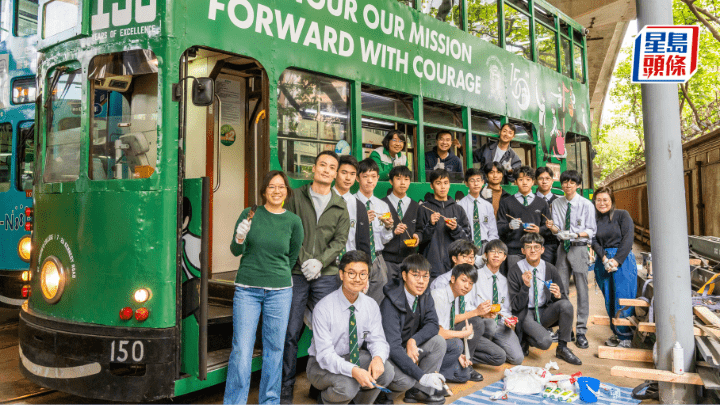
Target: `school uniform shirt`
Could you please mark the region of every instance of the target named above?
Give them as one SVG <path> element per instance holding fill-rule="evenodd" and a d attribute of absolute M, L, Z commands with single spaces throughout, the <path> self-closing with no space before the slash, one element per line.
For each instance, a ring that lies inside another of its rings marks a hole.
<path fill-rule="evenodd" d="M 520 241 L 522 237 L 526 234 L 522 226 L 517 229 L 510 229 L 511 217 L 519 219 L 524 223 L 530 223 L 538 226 L 540 235 L 547 240 L 553 237 L 552 233 L 546 226 L 546 221 L 542 215 L 544 215 L 549 218 L 552 217 L 550 209 L 544 199 L 533 197 L 529 198 L 528 205 L 524 207 L 522 196 L 518 193 L 511 197 L 508 197 L 500 201 L 497 217 L 497 225 L 500 238 L 507 246 L 511 254 L 516 254 L 523 247 Z"/>
<path fill-rule="evenodd" d="M 402 221 L 407 227 L 407 231 L 397 235 L 393 232 L 393 239 L 389 242 L 384 244 L 383 257 L 386 262 L 399 264 L 408 256 L 416 252 L 418 247 L 408 247 L 404 241 L 412 237 L 412 235 L 417 234 L 419 239 L 419 243 L 422 242 L 422 234 L 416 230 L 418 211 L 420 208 L 419 204 L 406 196 L 401 199 L 391 193 L 381 200 L 388 204 L 395 226 L 399 225 Z M 401 206 L 403 213 L 403 219 L 399 218 L 397 209 L 400 202 L 402 202 Z"/>
<path fill-rule="evenodd" d="M 498 233 L 494 209 L 491 203 L 487 202 L 481 195 L 477 199 L 469 194 L 459 201 L 458 204 L 465 211 L 470 225 L 470 233 L 471 241 L 474 242 L 473 238 L 475 230 L 474 219 L 474 209 L 475 203 L 477 200 L 479 220 L 481 231 L 481 240 L 486 242 L 494 240 L 499 238 Z"/>
<path fill-rule="evenodd" d="M 551 192 L 546 195 L 544 195 L 539 191 L 537 191 L 536 196 L 543 198 L 549 205 L 556 200 L 559 196 Z"/>
<path fill-rule="evenodd" d="M 538 293 L 538 301 L 539 303 L 538 307 L 542 307 L 546 304 L 545 289 L 544 282 L 540 280 L 545 280 L 546 264 L 542 259 L 537 267 L 532 267 L 525 258 L 517 263 L 522 273 L 529 271 L 532 273 L 533 269 L 537 269 L 537 278 L 533 281 L 531 283 L 529 288 L 530 292 L 528 295 L 528 308 L 535 308 L 536 304 L 534 298 L 534 287 L 533 283 L 537 283 Z M 553 280 L 554 283 L 560 285 L 557 281 Z"/>
<path fill-rule="evenodd" d="M 519 192 L 517 192 L 514 196 L 517 201 L 521 204 L 524 204 L 524 196 Z M 532 203 L 536 197 L 534 194 L 530 193 L 526 196 L 527 201 L 527 205 L 533 204 Z"/>
<path fill-rule="evenodd" d="M 382 317 L 376 301 L 360 292 L 355 302 L 351 304 L 344 294 L 341 287 L 320 300 L 313 310 L 312 321 L 313 338 L 307 354 L 315 357 L 321 368 L 333 374 L 342 375 L 352 377 L 352 369 L 357 366 L 342 357 L 350 353 L 349 340 L 349 333 L 350 305 L 354 306 L 354 312 L 357 328 L 357 343 L 359 348 L 365 344 L 372 357 L 380 357 L 384 363 L 389 358 L 389 346 L 386 340 L 382 323 L 377 321 Z"/>
<path fill-rule="evenodd" d="M 478 284 L 476 282 L 472 288 L 470 292 L 464 296 L 466 312 L 471 311 L 478 307 L 481 303 L 485 301 L 482 297 L 477 288 Z M 431 292 L 437 289 L 443 289 L 449 285 L 451 278 L 452 274 L 452 270 L 451 270 L 437 277 L 431 284 L 430 288 Z"/>
<path fill-rule="evenodd" d="M 596 232 L 596 217 L 595 208 L 592 202 L 578 194 L 569 202 L 565 196 L 560 197 L 553 202 L 551 206 L 553 222 L 560 230 L 568 230 L 579 235 L 583 232 L 587 233 L 588 237 L 580 237 L 571 241 L 576 242 L 589 242 L 594 236 Z M 570 222 L 570 228 L 566 229 L 565 222 L 568 203 L 571 205 Z"/>
<path fill-rule="evenodd" d="M 346 201 L 350 222 L 350 228 L 346 245 L 346 251 L 348 252 L 356 250 L 356 237 L 357 215 L 355 198 L 353 194 L 348 192 L 342 196 L 334 186 L 332 190 Z"/>
<path fill-rule="evenodd" d="M 455 315 L 460 314 L 460 302 L 459 297 L 455 297 L 449 284 L 448 284 L 443 288 L 439 288 L 431 291 L 432 298 L 433 298 L 438 319 L 439 326 L 447 330 L 452 330 L 455 325 L 450 325 L 451 311 L 453 301 L 455 302 L 454 311 Z M 466 302 L 466 312 L 473 309 L 468 309 Z"/>
<path fill-rule="evenodd" d="M 478 280 L 473 287 L 482 303 L 483 302 L 489 299 L 492 303 L 493 295 L 493 275 L 497 276 L 497 282 L 498 302 L 501 306 L 500 314 L 505 317 L 511 317 L 512 313 L 507 280 L 500 272 L 494 273 L 486 266 L 478 271 Z"/>
<path fill-rule="evenodd" d="M 393 229 L 386 229 L 384 224 L 379 219 L 379 217 L 386 213 L 390 212 L 388 205 L 374 195 L 368 199 L 359 191 L 354 195 L 362 204 L 367 206 L 367 202 L 370 201 L 370 209 L 376 213 L 376 217 L 372 222 L 375 247 L 376 252 L 382 251 L 385 244 L 391 241 L 393 237 Z"/>

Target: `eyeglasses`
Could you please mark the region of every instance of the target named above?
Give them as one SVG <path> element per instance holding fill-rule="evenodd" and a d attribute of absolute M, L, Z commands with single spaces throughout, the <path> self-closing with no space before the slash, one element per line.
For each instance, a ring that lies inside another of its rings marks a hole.
<path fill-rule="evenodd" d="M 475 254 L 462 254 L 458 256 L 461 259 L 473 259 L 475 258 Z"/>
<path fill-rule="evenodd" d="M 486 253 L 496 255 L 502 256 L 506 254 L 504 251 L 500 250 L 491 250 Z"/>
<path fill-rule="evenodd" d="M 287 187 L 283 185 L 284 186 L 269 186 L 267 187 L 267 191 L 273 192 L 276 191 L 282 191 L 286 190 Z"/>
<path fill-rule="evenodd" d="M 390 142 L 399 143 L 404 143 L 404 141 L 401 141 L 403 140 L 393 138 L 393 139 L 390 140 Z"/>
<path fill-rule="evenodd" d="M 422 274 L 419 272 L 410 272 L 409 275 L 416 279 L 428 281 L 430 277 L 430 276 L 427 272 L 423 272 Z"/>
<path fill-rule="evenodd" d="M 353 271 L 347 271 L 343 270 L 343 272 L 347 275 L 349 279 L 353 280 L 357 278 L 359 276 L 360 281 L 361 280 L 367 280 L 369 274 L 370 273 L 366 272 L 357 273 Z"/>
<path fill-rule="evenodd" d="M 541 245 L 525 245 L 524 248 L 525 250 L 532 251 L 538 251 L 544 247 Z"/>

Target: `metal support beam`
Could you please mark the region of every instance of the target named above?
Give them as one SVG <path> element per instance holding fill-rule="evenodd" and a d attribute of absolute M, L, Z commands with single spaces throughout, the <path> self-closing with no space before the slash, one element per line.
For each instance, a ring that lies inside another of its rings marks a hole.
<path fill-rule="evenodd" d="M 642 92 L 649 213 L 654 272 L 654 289 L 657 338 L 657 369 L 672 370 L 672 349 L 676 341 L 684 348 L 684 371 L 694 372 L 695 343 L 693 333 L 693 317 L 691 299 L 691 280 L 688 263 L 689 257 L 687 224 L 685 219 L 686 207 L 685 198 L 667 198 L 684 194 L 683 167 L 678 95 L 676 84 L 653 83 L 641 85 Z M 639 29 L 647 25 L 673 25 L 672 0 L 636 0 Z M 660 403 L 695 403 L 695 388 L 684 384 L 660 382 Z"/>

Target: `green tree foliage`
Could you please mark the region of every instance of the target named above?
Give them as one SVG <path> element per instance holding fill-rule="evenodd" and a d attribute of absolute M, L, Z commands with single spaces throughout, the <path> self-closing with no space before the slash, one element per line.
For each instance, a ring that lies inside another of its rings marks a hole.
<path fill-rule="evenodd" d="M 681 116 L 681 138 L 685 141 L 710 132 L 720 127 L 720 20 L 720 0 L 674 0 L 673 5 L 674 24 L 679 25 L 696 25 L 700 27 L 698 69 L 694 76 L 684 85 L 678 85 L 679 109 Z M 609 95 L 610 100 L 616 107 L 609 112 L 611 116 L 603 118 L 602 126 L 596 136 L 595 146 L 598 153 L 594 163 L 602 169 L 601 180 L 615 169 L 634 164 L 644 160 L 644 142 L 642 108 L 642 99 L 640 85 L 631 83 L 632 46 L 623 49 L 613 75 L 613 82 Z"/>
<path fill-rule="evenodd" d="M 498 7 L 497 0 L 468 0 L 468 31 L 478 37 L 499 46 Z"/>

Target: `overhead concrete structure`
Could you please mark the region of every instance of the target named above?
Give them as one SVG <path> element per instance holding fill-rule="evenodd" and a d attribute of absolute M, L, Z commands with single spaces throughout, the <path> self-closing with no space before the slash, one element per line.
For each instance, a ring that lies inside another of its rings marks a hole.
<path fill-rule="evenodd" d="M 593 129 L 596 129 L 600 122 L 600 117 L 611 80 L 613 71 L 630 21 L 636 19 L 636 9 L 634 0 L 547 0 L 553 5 L 588 29 L 587 44 L 588 75 L 590 90 L 590 105 Z"/>

